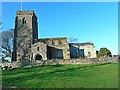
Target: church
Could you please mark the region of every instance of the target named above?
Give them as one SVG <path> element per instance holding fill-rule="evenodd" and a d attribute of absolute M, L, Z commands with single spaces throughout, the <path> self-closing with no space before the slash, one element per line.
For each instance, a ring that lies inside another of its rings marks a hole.
<path fill-rule="evenodd" d="M 90 42 L 80 43 L 68 43 L 67 41 L 67 37 L 63 37 L 49 38 L 38 38 L 38 29 L 37 16 L 36 16 L 34 11 L 18 11 L 16 12 L 15 25 L 14 33 L 13 46 L 12 61 L 17 61 L 28 60 L 32 61 L 33 60 L 41 60 L 58 59 L 64 59 L 79 58 L 96 58 L 96 50 L 94 44 Z"/>

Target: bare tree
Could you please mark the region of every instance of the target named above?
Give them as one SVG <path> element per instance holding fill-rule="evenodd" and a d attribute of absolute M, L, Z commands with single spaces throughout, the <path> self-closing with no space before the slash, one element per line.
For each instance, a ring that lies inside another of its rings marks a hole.
<path fill-rule="evenodd" d="M 2 41 L 1 39 L 2 45 L 2 60 L 3 62 L 6 58 L 10 58 L 11 56 L 12 50 L 13 36 L 13 31 L 15 30 L 11 29 L 8 29 L 10 30 L 3 31 L 0 33 L 2 37 Z"/>
<path fill-rule="evenodd" d="M 69 38 L 68 42 L 71 43 L 73 43 L 78 42 L 78 38 Z"/>

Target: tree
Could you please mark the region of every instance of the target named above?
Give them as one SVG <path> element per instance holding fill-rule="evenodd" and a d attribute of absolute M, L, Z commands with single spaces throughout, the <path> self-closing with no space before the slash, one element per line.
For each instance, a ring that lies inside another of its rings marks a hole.
<path fill-rule="evenodd" d="M 99 57 L 97 58 L 106 56 L 107 57 L 111 57 L 112 55 L 110 51 L 111 50 L 109 50 L 106 48 L 100 48 L 100 52 L 99 50 L 97 57 Z"/>
<path fill-rule="evenodd" d="M 5 31 L 0 32 L 0 34 L 2 37 L 1 43 L 2 41 L 2 48 L 1 46 L 2 50 L 2 61 L 4 61 L 12 58 L 11 57 L 11 56 L 13 52 L 13 43 L 14 33 L 14 29 L 10 29 Z M 30 45 L 26 47 L 25 46 L 28 44 L 26 43 L 32 43 L 29 41 L 30 42 L 25 42 L 26 39 L 30 39 L 29 36 L 30 38 L 29 33 L 31 34 L 31 31 L 28 27 L 27 29 L 27 25 L 22 26 L 24 25 L 20 24 L 17 24 L 20 25 L 16 28 L 19 30 L 19 34 L 22 35 L 22 39 L 21 39 L 17 41 L 18 45 L 17 50 L 19 47 L 19 50 L 20 48 L 23 53 L 22 59 L 24 60 L 27 54 L 26 52 L 28 51 L 28 47 L 30 47 Z M 25 44 L 26 44 L 26 45 L 22 46 L 20 45 Z M 27 33 L 24 33 L 25 29 Z"/>
<path fill-rule="evenodd" d="M 2 42 L 1 40 L 2 44 L 2 61 L 6 60 L 7 58 L 11 58 L 12 50 L 13 41 L 13 37 L 14 35 L 13 34 L 14 30 L 12 29 L 10 29 L 6 31 L 2 31 L 2 33 L 0 33 L 2 37 Z"/>
<path fill-rule="evenodd" d="M 72 43 L 75 42 L 73 43 L 78 42 L 78 38 L 69 38 L 69 41 L 68 42 Z"/>
<path fill-rule="evenodd" d="M 0 18 L 0 50 L 1 52 L 0 53 L 2 61 L 3 62 L 7 61 L 6 60 L 6 58 L 10 58 L 11 56 L 12 50 L 13 36 L 13 31 L 15 30 L 11 29 L 4 31 L 2 31 L 2 25 L 1 16 Z"/>

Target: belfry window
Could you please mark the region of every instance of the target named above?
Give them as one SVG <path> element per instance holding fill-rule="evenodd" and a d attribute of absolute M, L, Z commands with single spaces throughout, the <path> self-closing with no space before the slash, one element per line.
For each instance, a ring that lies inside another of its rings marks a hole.
<path fill-rule="evenodd" d="M 25 19 L 24 24 L 26 24 L 26 20 Z"/>
<path fill-rule="evenodd" d="M 22 20 L 22 24 L 26 24 L 26 21 L 24 17 Z"/>

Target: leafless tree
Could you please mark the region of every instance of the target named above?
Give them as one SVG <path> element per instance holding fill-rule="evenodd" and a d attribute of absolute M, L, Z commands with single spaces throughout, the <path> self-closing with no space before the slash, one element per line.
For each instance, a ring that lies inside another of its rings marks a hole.
<path fill-rule="evenodd" d="M 15 30 L 11 29 L 8 29 L 10 30 L 3 31 L 0 33 L 2 37 L 2 39 L 0 40 L 2 44 L 2 59 L 4 62 L 5 58 L 9 57 L 10 59 L 12 51 L 13 35 L 13 31 Z"/>
<path fill-rule="evenodd" d="M 69 38 L 68 42 L 71 43 L 73 43 L 78 42 L 78 38 Z"/>

